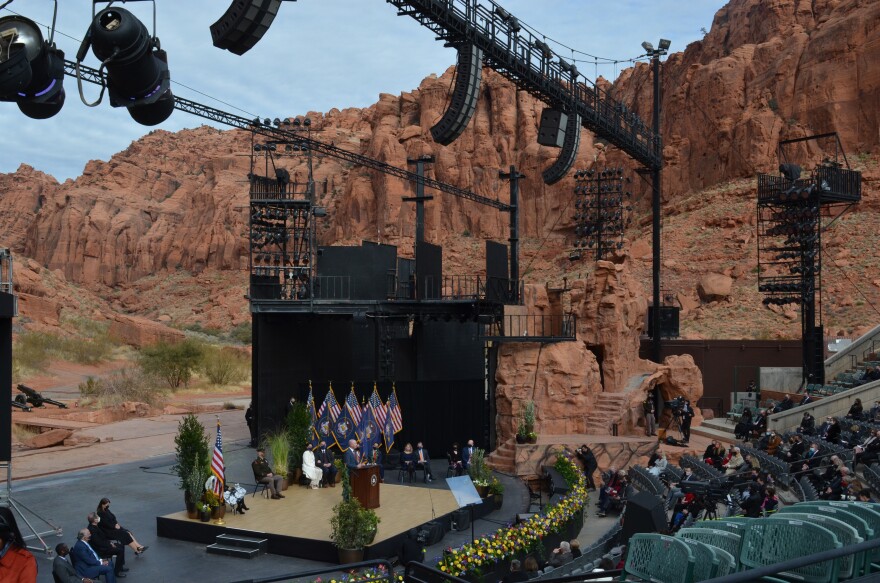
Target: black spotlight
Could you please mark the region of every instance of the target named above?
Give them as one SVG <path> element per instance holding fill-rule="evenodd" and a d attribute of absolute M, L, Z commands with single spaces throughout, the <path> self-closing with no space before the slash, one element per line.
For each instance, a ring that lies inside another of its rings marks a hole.
<path fill-rule="evenodd" d="M 18 16 L 0 17 L 0 101 L 17 102 L 20 110 L 29 117 L 37 119 L 47 119 L 58 113 L 64 104 L 65 94 L 63 89 L 64 65 L 64 54 L 51 43 L 44 40 L 37 25 L 31 20 Z"/>
<path fill-rule="evenodd" d="M 170 75 L 165 51 L 161 50 L 158 38 L 150 36 L 144 24 L 125 9 L 112 7 L 102 10 L 95 16 L 90 29 L 91 42 L 95 56 L 103 62 L 107 70 L 109 96 L 112 107 L 126 107 L 134 120 L 143 125 L 155 125 L 167 119 L 174 110 L 174 99 L 170 89 Z"/>

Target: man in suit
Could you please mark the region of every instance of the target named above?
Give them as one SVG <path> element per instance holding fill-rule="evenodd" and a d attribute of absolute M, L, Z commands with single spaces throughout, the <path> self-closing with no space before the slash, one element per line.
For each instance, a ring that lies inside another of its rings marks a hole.
<path fill-rule="evenodd" d="M 430 466 L 430 458 L 427 450 L 423 446 L 423 442 L 418 442 L 415 454 L 415 463 L 417 469 L 421 469 L 424 473 L 423 481 L 426 483 L 433 481 L 433 477 Z"/>
<path fill-rule="evenodd" d="M 323 480 L 325 484 L 329 483 L 330 487 L 335 487 L 336 478 L 338 471 L 334 463 L 334 454 L 327 448 L 325 440 L 321 440 L 318 447 L 315 452 L 316 465 L 323 470 Z"/>
<path fill-rule="evenodd" d="M 55 548 L 56 556 L 53 560 L 52 574 L 55 580 L 64 583 L 94 583 L 92 579 L 87 577 L 81 577 L 76 571 L 71 561 L 69 547 L 64 543 L 59 543 Z"/>
<path fill-rule="evenodd" d="M 358 450 L 358 442 L 354 439 L 350 439 L 348 443 L 348 448 L 343 457 L 343 462 L 349 470 L 354 470 L 365 467 L 365 464 L 361 461 Z"/>
<path fill-rule="evenodd" d="M 100 517 L 94 512 L 88 514 L 87 519 L 89 524 L 88 529 L 91 534 L 89 544 L 96 552 L 100 558 L 111 559 L 115 556 L 114 567 L 114 572 L 117 578 L 126 578 L 125 571 L 129 570 L 125 565 L 125 546 L 119 542 L 108 537 L 105 532 L 100 526 Z"/>
<path fill-rule="evenodd" d="M 684 475 L 679 483 L 678 487 L 671 488 L 667 500 L 667 509 L 673 509 L 680 499 L 681 500 L 685 495 L 682 487 L 682 483 L 694 481 L 698 481 L 698 477 L 693 474 L 693 469 L 687 466 L 684 470 Z"/>
<path fill-rule="evenodd" d="M 465 471 L 469 470 L 469 464 L 475 448 L 473 439 L 469 439 L 466 446 L 462 452 L 462 460 Z"/>
<path fill-rule="evenodd" d="M 116 578 L 114 572 L 114 568 L 111 561 L 104 559 L 100 559 L 94 549 L 90 546 L 89 542 L 91 534 L 88 528 L 81 529 L 77 536 L 78 539 L 71 552 L 77 574 L 84 578 L 97 579 L 101 574 L 105 576 L 106 583 L 116 583 Z"/>
<path fill-rule="evenodd" d="M 688 442 L 690 437 L 691 425 L 691 421 L 695 415 L 695 413 L 689 401 L 685 399 L 681 412 L 681 430 L 684 441 Z"/>

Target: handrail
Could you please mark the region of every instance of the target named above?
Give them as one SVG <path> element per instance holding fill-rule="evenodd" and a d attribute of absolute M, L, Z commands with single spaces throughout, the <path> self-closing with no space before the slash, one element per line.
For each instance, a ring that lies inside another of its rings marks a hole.
<path fill-rule="evenodd" d="M 848 367 L 848 363 L 851 363 L 851 356 L 861 349 L 865 347 L 866 344 L 880 341 L 880 324 L 853 342 L 843 350 L 836 353 L 825 360 L 826 378 L 834 378 L 837 374 L 848 370 L 842 367 Z"/>
<path fill-rule="evenodd" d="M 806 566 L 840 558 L 880 548 L 880 539 L 873 539 L 864 542 L 789 560 L 778 563 L 706 580 L 703 583 L 745 583 L 758 580 L 762 577 L 774 575 L 785 571 L 789 571 Z"/>
<path fill-rule="evenodd" d="M 332 567 L 323 567 L 323 568 L 280 575 L 274 575 L 266 577 L 237 580 L 231 583 L 271 583 L 279 581 L 290 580 L 329 573 L 349 571 L 353 569 L 384 566 L 387 570 L 387 577 L 379 578 L 374 580 L 393 579 L 393 568 L 390 562 L 386 559 L 373 560 L 343 565 L 336 565 Z"/>
<path fill-rule="evenodd" d="M 413 561 L 406 566 L 405 573 L 405 582 L 422 582 L 427 581 L 436 582 L 438 577 L 454 583 L 468 583 L 467 581 L 458 577 L 431 567 L 420 562 Z M 428 578 L 421 578 L 417 577 L 419 570 L 426 573 L 431 576 Z"/>

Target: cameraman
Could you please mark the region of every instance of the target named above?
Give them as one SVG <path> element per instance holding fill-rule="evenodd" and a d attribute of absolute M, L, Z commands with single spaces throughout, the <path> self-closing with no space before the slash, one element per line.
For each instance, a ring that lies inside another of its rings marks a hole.
<path fill-rule="evenodd" d="M 584 444 L 576 450 L 576 454 L 583 464 L 584 466 L 584 472 L 586 479 L 588 488 L 592 490 L 596 490 L 596 487 L 593 476 L 598 467 L 597 461 L 590 447 Z"/>

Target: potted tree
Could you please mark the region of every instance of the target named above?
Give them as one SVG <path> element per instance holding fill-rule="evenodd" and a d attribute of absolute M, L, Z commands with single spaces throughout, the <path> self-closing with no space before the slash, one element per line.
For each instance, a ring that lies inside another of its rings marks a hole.
<path fill-rule="evenodd" d="M 490 498 L 492 497 L 495 511 L 501 509 L 503 502 L 504 485 L 494 476 L 488 486 Z"/>
<path fill-rule="evenodd" d="M 201 502 L 204 486 L 209 474 L 208 468 L 202 465 L 196 463 L 185 473 L 184 486 L 185 502 L 189 519 L 199 519 L 199 514 L 197 504 Z"/>
<path fill-rule="evenodd" d="M 290 469 L 290 454 L 291 452 L 290 439 L 287 429 L 283 429 L 267 435 L 265 439 L 265 445 L 272 457 L 272 471 L 275 475 L 284 477 L 282 484 L 282 490 L 287 490 L 289 485 L 287 477 Z"/>
<path fill-rule="evenodd" d="M 535 429 L 536 409 L 534 401 L 530 400 L 524 403 L 522 415 L 522 420 L 526 437 L 528 443 L 536 444 L 537 436 Z"/>
<path fill-rule="evenodd" d="M 292 406 L 286 418 L 286 427 L 290 445 L 290 458 L 293 462 L 289 479 L 289 483 L 297 483 L 301 472 L 302 457 L 307 443 L 311 441 L 312 436 L 311 427 L 312 426 L 310 413 L 304 403 L 296 401 Z"/>
<path fill-rule="evenodd" d="M 528 438 L 528 434 L 522 415 L 520 418 L 516 434 L 516 444 L 523 444 L 527 443 Z"/>
<path fill-rule="evenodd" d="M 189 413 L 179 422 L 178 431 L 175 440 L 176 462 L 172 469 L 180 479 L 180 487 L 184 492 L 184 498 L 188 508 L 190 504 L 194 504 L 200 500 L 207 474 L 210 461 L 209 454 L 209 440 L 204 427 L 195 415 Z"/>
<path fill-rule="evenodd" d="M 342 500 L 334 506 L 331 518 L 331 533 L 330 537 L 337 547 L 341 565 L 363 561 L 364 548 L 374 539 L 380 519 L 373 510 L 363 508 L 359 501 L 353 496 L 346 500 Z"/>
<path fill-rule="evenodd" d="M 489 491 L 489 485 L 491 481 L 491 474 L 485 463 L 485 451 L 480 448 L 475 448 L 470 458 L 468 472 L 475 487 L 481 498 L 487 498 Z"/>

